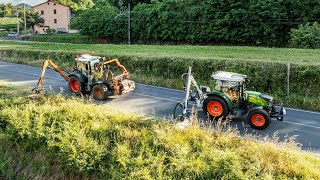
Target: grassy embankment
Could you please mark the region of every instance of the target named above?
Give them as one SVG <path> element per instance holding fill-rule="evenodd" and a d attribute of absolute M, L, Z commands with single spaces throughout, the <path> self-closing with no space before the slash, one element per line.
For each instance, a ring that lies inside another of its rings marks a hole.
<path fill-rule="evenodd" d="M 283 102 L 288 106 L 320 111 L 320 91 L 319 87 L 320 83 L 320 50 L 277 48 L 247 47 L 225 46 L 168 46 L 146 45 L 125 45 L 71 44 L 37 43 L 0 42 L 0 58 L 7 61 L 40 66 L 43 59 L 48 57 L 54 60 L 62 68 L 71 70 L 74 65 L 73 56 L 76 54 L 89 53 L 94 51 L 99 55 L 110 57 L 119 57 L 131 74 L 131 78 L 137 82 L 181 89 L 184 83 L 180 80 L 180 75 L 186 71 L 187 67 L 192 65 L 194 74 L 199 84 L 213 85 L 210 79 L 211 72 L 219 70 L 223 70 L 237 72 L 245 74 L 252 78 L 249 88 L 253 85 L 257 91 L 269 93 L 275 97 L 277 103 Z M 291 96 L 286 97 L 287 69 L 287 63 L 291 62 L 290 87 Z"/>
<path fill-rule="evenodd" d="M 280 144 L 276 139 L 268 138 L 258 141 L 253 137 L 249 135 L 245 138 L 237 138 L 237 132 L 223 126 L 200 128 L 194 118 L 193 125 L 183 130 L 176 127 L 173 123 L 155 120 L 151 118 L 121 113 L 110 107 L 99 106 L 76 98 L 68 98 L 57 95 L 53 95 L 34 100 L 27 99 L 21 92 L 21 88 L 10 87 L 0 84 L 0 168 L 0 175 L 10 179 L 14 178 L 33 179 L 37 178 L 52 179 L 62 178 L 83 179 L 123 179 L 183 179 L 187 178 L 194 179 L 320 179 L 320 159 L 300 151 L 295 144 L 289 140 Z"/>

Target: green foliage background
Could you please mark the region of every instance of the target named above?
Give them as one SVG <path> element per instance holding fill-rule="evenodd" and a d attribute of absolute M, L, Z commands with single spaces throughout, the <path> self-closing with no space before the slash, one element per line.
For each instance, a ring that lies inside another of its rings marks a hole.
<path fill-rule="evenodd" d="M 152 3 L 140 3 L 133 8 L 131 14 L 132 22 L 132 40 L 136 42 L 150 43 L 154 42 L 193 43 L 234 43 L 263 45 L 274 46 L 283 46 L 287 44 L 290 30 L 299 24 L 317 20 L 320 14 L 320 3 L 308 1 L 288 0 L 267 0 L 263 1 L 257 0 L 232 0 L 228 1 L 220 0 L 215 1 L 207 0 L 202 1 L 196 0 L 164 0 L 160 1 L 152 1 Z M 94 37 L 107 38 L 117 41 L 127 39 L 127 21 L 128 13 L 126 9 L 116 7 L 115 3 L 110 4 L 104 1 L 98 1 L 93 8 L 78 15 L 73 22 L 73 26 L 79 29 L 82 34 Z M 307 12 L 305 6 L 309 8 Z"/>

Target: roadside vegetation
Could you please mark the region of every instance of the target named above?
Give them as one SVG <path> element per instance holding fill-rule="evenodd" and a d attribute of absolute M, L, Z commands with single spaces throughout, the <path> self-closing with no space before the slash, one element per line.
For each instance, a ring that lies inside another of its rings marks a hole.
<path fill-rule="evenodd" d="M 180 179 L 188 178 L 195 179 L 311 179 L 320 179 L 320 159 L 308 154 L 301 152 L 294 142 L 289 140 L 279 143 L 277 137 L 259 138 L 248 135 L 244 138 L 237 138 L 237 131 L 223 124 L 215 126 L 201 128 L 195 118 L 192 125 L 184 129 L 177 128 L 173 122 L 156 120 L 150 117 L 145 117 L 132 114 L 123 113 L 111 107 L 98 106 L 90 102 L 76 98 L 51 95 L 37 99 L 27 99 L 21 92 L 21 88 L 5 86 L 1 83 L 0 88 L 0 140 L 2 144 L 0 160 L 0 174 L 8 178 L 26 177 L 22 172 L 27 173 L 28 177 L 32 178 L 36 177 L 40 178 L 54 176 L 51 171 L 58 173 L 58 177 L 71 176 L 75 179 L 89 178 L 94 179 L 119 179 L 123 178 L 132 179 L 151 179 L 156 178 L 165 179 L 169 178 Z M 38 154 L 31 160 L 29 155 L 37 153 Z"/>

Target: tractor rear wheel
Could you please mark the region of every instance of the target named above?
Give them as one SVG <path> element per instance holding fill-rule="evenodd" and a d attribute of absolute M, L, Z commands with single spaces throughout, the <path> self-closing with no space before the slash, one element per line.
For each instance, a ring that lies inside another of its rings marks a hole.
<path fill-rule="evenodd" d="M 203 110 L 205 114 L 209 115 L 210 118 L 214 120 L 217 120 L 221 118 L 224 120 L 225 120 L 229 113 L 229 110 L 227 102 L 222 98 L 217 96 L 210 96 L 206 98 L 203 103 Z"/>
<path fill-rule="evenodd" d="M 259 110 L 254 110 L 250 112 L 249 113 L 247 117 L 248 122 L 251 127 L 255 129 L 262 130 L 268 127 L 270 123 L 271 120 L 269 115 L 267 111 L 263 109 L 257 109 Z"/>
<path fill-rule="evenodd" d="M 102 101 L 107 99 L 108 97 L 108 87 L 106 85 L 102 84 L 95 84 L 92 89 L 92 94 L 94 99 Z"/>
<path fill-rule="evenodd" d="M 81 82 L 78 77 L 74 76 L 70 76 L 68 81 L 68 85 L 71 92 L 77 95 L 81 95 L 79 94 L 84 93 L 84 86 Z"/>

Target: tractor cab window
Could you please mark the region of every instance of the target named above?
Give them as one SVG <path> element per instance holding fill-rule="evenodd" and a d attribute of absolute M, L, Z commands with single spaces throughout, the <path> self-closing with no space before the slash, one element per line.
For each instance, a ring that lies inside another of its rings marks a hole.
<path fill-rule="evenodd" d="M 237 82 L 227 81 L 221 80 L 217 80 L 215 84 L 215 85 L 214 89 L 224 93 L 225 94 L 229 96 L 232 101 L 236 101 L 237 99 L 237 92 L 239 88 L 237 87 L 239 87 L 239 83 Z"/>

